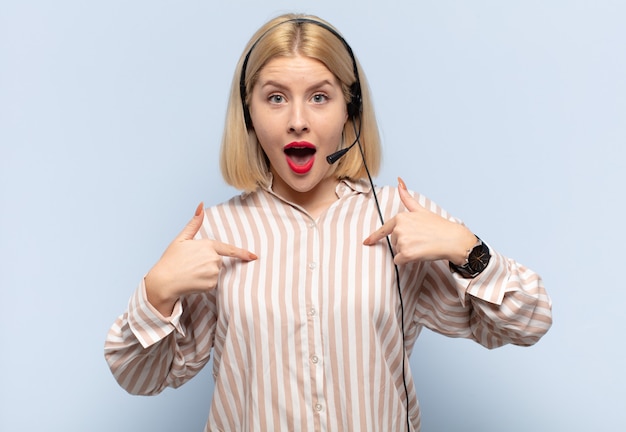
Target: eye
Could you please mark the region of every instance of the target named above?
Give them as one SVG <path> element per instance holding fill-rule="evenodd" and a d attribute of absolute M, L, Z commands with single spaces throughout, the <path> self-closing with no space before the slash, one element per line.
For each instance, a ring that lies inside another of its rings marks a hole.
<path fill-rule="evenodd" d="M 268 100 L 270 103 L 279 104 L 284 103 L 285 100 L 283 96 L 279 94 L 272 94 L 268 96 Z"/>
<path fill-rule="evenodd" d="M 327 101 L 328 100 L 328 96 L 326 94 L 320 93 L 316 93 L 318 94 L 313 95 L 312 100 L 314 103 L 322 103 Z"/>

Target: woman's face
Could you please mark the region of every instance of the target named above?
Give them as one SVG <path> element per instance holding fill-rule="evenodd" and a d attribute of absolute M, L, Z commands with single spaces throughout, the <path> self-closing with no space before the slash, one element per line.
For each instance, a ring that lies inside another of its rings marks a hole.
<path fill-rule="evenodd" d="M 250 106 L 251 119 L 259 142 L 270 162 L 270 169 L 274 177 L 273 187 L 275 192 L 288 199 L 298 202 L 307 194 L 316 193 L 333 193 L 336 181 L 331 175 L 333 167 L 327 163 L 326 156 L 336 151 L 340 146 L 343 128 L 347 118 L 347 110 L 340 82 L 323 63 L 311 58 L 298 55 L 294 57 L 276 57 L 269 61 L 261 70 L 257 81 L 252 91 Z"/>

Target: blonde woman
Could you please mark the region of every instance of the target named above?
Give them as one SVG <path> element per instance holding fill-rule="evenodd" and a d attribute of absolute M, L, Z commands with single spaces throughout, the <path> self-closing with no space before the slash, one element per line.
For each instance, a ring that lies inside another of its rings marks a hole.
<path fill-rule="evenodd" d="M 466 227 L 425 197 L 408 191 L 401 179 L 397 187 L 374 187 L 371 178 L 379 168 L 381 154 L 378 129 L 365 76 L 348 43 L 333 26 L 317 17 L 288 14 L 269 21 L 252 36 L 237 66 L 229 100 L 221 151 L 221 170 L 226 181 L 244 192 L 221 205 L 205 209 L 201 206 L 142 281 L 131 298 L 127 311 L 116 320 L 107 337 L 104 354 L 118 383 L 132 394 L 157 394 L 167 386 L 178 387 L 194 376 L 213 355 L 214 394 L 205 431 L 366 431 L 419 431 L 420 411 L 407 359 L 423 326 L 448 336 L 470 338 L 489 348 L 507 344 L 530 345 L 536 342 L 551 326 L 551 303 L 539 276 L 522 265 L 499 254 Z"/>

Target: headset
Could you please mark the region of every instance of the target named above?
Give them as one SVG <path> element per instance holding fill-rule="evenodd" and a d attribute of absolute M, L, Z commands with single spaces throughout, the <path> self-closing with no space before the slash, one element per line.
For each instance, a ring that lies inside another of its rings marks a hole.
<path fill-rule="evenodd" d="M 350 118 L 354 119 L 360 114 L 362 107 L 362 101 L 361 88 L 358 71 L 357 64 L 351 48 L 344 38 L 335 30 L 331 27 L 322 22 L 307 18 L 295 18 L 280 22 L 271 27 L 258 37 L 246 54 L 243 63 L 240 78 L 240 94 L 244 112 L 244 117 L 247 128 L 252 128 L 252 123 L 248 106 L 246 102 L 246 87 L 245 82 L 247 65 L 252 52 L 259 42 L 269 33 L 277 27 L 287 23 L 294 23 L 298 25 L 308 23 L 316 25 L 328 31 L 343 43 L 352 61 L 355 81 L 350 87 L 351 99 L 347 106 L 347 111 Z"/>
<path fill-rule="evenodd" d="M 290 22 L 298 25 L 307 24 L 313 24 L 326 30 L 335 36 L 344 46 L 352 61 L 355 80 L 350 86 L 351 99 L 347 104 L 347 113 L 352 122 L 356 138 L 352 144 L 325 157 L 330 165 L 335 163 L 357 144 L 359 148 L 364 166 L 369 180 L 381 224 L 385 225 L 384 220 L 370 172 L 366 162 L 363 148 L 360 141 L 362 104 L 362 95 L 361 86 L 356 59 L 350 46 L 347 42 L 335 29 L 320 21 L 308 18 L 295 18 L 282 21 L 274 25 L 260 35 L 250 47 L 243 60 L 239 84 L 245 124 L 248 129 L 252 128 L 252 123 L 249 108 L 246 102 L 246 86 L 245 82 L 247 65 L 252 52 L 259 42 L 269 33 L 277 27 Z M 394 263 L 395 273 L 401 312 L 401 324 L 403 356 L 402 369 L 402 374 L 406 400 L 406 411 L 407 431 L 410 431 L 409 406 L 409 400 L 405 368 L 406 348 L 404 342 L 405 337 L 404 320 L 404 310 L 400 284 L 399 267 Z M 395 254 L 388 235 L 386 240 L 393 259 Z M 359 121 L 359 126 L 357 131 L 356 121 L 357 117 Z"/>

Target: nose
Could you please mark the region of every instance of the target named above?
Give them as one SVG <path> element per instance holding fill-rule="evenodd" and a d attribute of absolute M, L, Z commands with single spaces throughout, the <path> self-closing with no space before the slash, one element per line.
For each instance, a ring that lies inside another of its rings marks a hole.
<path fill-rule="evenodd" d="M 290 112 L 288 124 L 288 128 L 290 133 L 300 134 L 309 131 L 309 126 L 305 106 L 301 103 L 294 103 Z"/>

